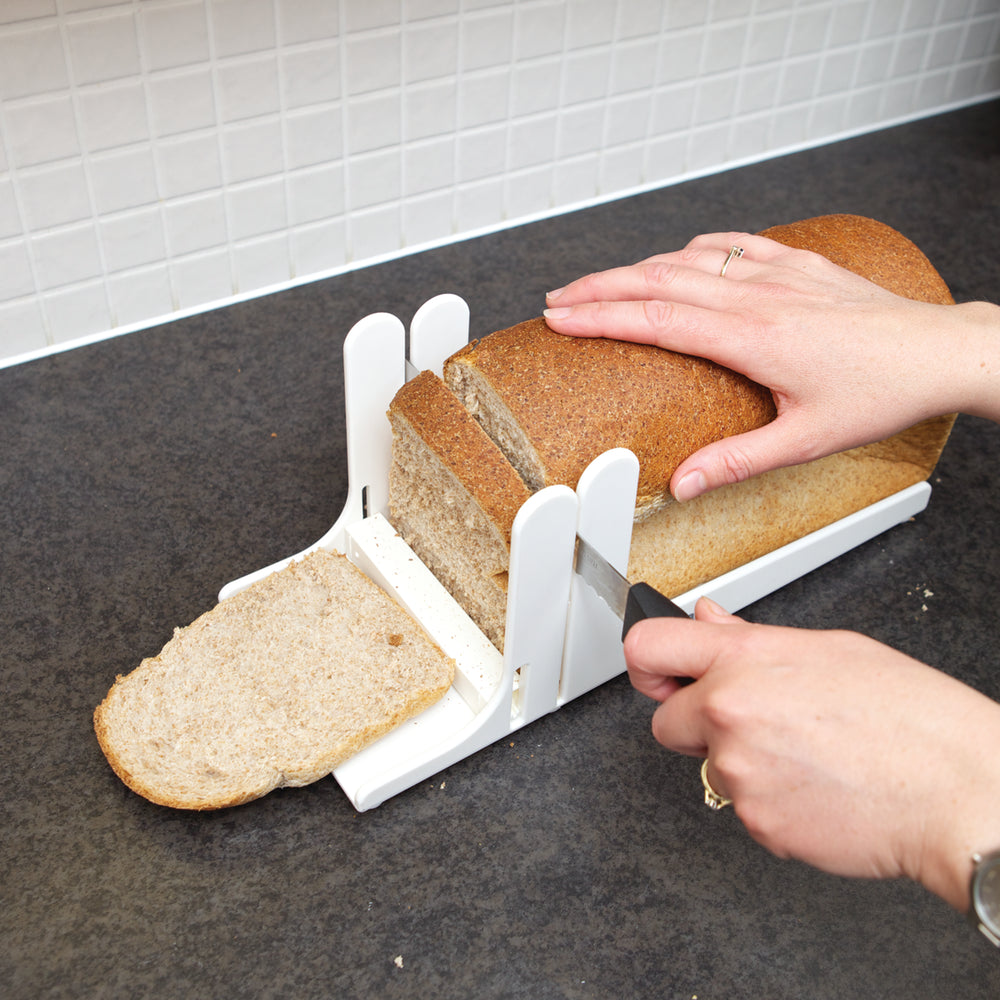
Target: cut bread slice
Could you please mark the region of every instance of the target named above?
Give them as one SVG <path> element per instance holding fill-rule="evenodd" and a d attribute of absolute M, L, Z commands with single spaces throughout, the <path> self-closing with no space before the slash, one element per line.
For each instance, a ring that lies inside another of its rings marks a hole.
<path fill-rule="evenodd" d="M 501 650 L 505 624 L 507 570 L 509 564 L 511 531 L 515 515 L 531 493 L 506 458 L 439 378 L 426 370 L 404 385 L 393 399 L 388 416 L 394 433 L 389 483 L 389 503 L 394 527 L 487 636 Z"/>
<path fill-rule="evenodd" d="M 455 666 L 409 615 L 342 555 L 317 551 L 237 593 L 174 634 L 162 651 L 116 681 L 94 714 L 97 739 L 113 769 L 130 789 L 160 805 L 199 810 L 223 808 L 255 799 L 278 787 L 303 785 L 318 780 L 374 740 L 437 701 L 451 685 Z"/>

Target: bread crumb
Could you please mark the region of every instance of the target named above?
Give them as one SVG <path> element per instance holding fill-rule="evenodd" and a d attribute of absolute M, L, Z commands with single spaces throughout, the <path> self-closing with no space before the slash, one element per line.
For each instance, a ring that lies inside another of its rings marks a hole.
<path fill-rule="evenodd" d="M 403 956 L 399 955 L 394 958 L 394 963 L 398 969 L 403 967 Z"/>
<path fill-rule="evenodd" d="M 394 633 L 388 636 L 388 641 L 389 645 L 396 647 L 403 645 L 404 638 L 402 634 Z"/>

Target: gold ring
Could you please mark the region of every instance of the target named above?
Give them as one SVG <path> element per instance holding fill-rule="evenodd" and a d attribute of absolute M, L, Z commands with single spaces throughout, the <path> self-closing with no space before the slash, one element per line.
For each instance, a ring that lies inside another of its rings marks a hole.
<path fill-rule="evenodd" d="M 713 810 L 717 811 L 731 804 L 732 800 L 721 795 L 714 790 L 709 782 L 707 774 L 708 760 L 706 757 L 701 766 L 701 778 L 704 788 L 704 800 L 706 805 Z"/>
<path fill-rule="evenodd" d="M 720 277 L 724 277 L 730 262 L 735 258 L 743 257 L 744 252 L 743 248 L 735 245 L 731 245 L 726 259 L 722 266 L 720 273 Z"/>

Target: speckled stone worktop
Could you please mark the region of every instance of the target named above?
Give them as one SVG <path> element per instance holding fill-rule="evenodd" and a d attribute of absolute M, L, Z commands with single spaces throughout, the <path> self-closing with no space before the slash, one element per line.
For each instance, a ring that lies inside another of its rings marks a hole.
<path fill-rule="evenodd" d="M 0 851 L 0 993 L 3 997 L 564 998 L 895 998 L 1000 996 L 1000 955 L 941 902 L 911 884 L 844 881 L 771 856 L 747 837 L 731 809 L 716 815 L 702 805 L 697 761 L 664 752 L 648 735 L 652 706 L 619 678 L 368 813 L 357 814 L 332 778 L 216 814 L 188 814 L 155 807 L 125 789 L 108 767 L 93 736 L 90 713 L 112 683 L 213 603 L 222 584 L 312 544 L 340 513 L 346 489 L 340 348 L 347 329 L 368 312 L 387 309 L 407 321 L 423 299 L 446 290 L 467 298 L 477 335 L 538 314 L 545 291 L 585 272 L 680 246 L 699 230 L 762 227 L 832 211 L 872 215 L 900 229 L 926 251 L 960 300 L 997 296 L 1000 253 L 1000 103 L 993 102 L 421 254 L 0 371 L 0 660 L 3 712 Z M 1000 697 L 999 427 L 963 416 L 936 472 L 928 511 L 745 610 L 755 620 L 863 630 Z"/>

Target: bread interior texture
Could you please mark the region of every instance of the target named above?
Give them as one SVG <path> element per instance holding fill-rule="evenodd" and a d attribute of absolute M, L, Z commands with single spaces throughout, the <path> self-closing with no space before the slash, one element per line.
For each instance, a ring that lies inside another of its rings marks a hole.
<path fill-rule="evenodd" d="M 226 599 L 174 635 L 157 656 L 146 659 L 128 675 L 119 677 L 95 712 L 94 725 L 100 746 L 116 774 L 133 790 L 156 804 L 194 810 L 216 809 L 247 802 L 281 786 L 301 786 L 325 776 L 353 754 L 437 701 L 450 688 L 455 665 L 401 607 L 340 554 L 317 551 Z"/>
<path fill-rule="evenodd" d="M 883 441 L 763 475 L 679 505 L 669 496 L 668 481 L 678 463 L 708 442 L 766 424 L 776 413 L 768 390 L 700 359 L 611 340 L 581 340 L 553 335 L 539 318 L 471 343 L 445 363 L 444 382 L 427 371 L 403 387 L 389 410 L 394 434 L 389 514 L 397 529 L 498 648 L 502 649 L 511 524 L 519 506 L 532 492 L 557 482 L 574 487 L 586 465 L 609 447 L 630 447 L 639 458 L 641 471 L 628 574 L 674 597 L 930 476 L 955 418 L 933 418 Z M 787 245 L 818 252 L 900 295 L 929 302 L 952 303 L 947 286 L 917 247 L 890 227 L 861 216 L 824 216 L 766 230 L 763 234 Z"/>

